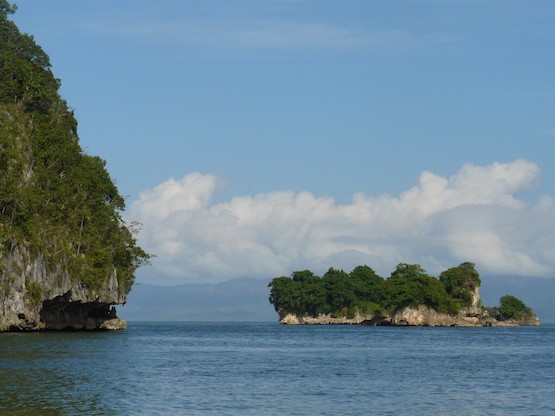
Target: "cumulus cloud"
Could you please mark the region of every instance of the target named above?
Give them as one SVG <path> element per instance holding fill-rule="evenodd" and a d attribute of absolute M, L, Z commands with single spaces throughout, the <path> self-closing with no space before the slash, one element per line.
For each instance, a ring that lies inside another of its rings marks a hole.
<path fill-rule="evenodd" d="M 128 218 L 144 223 L 138 240 L 146 250 L 157 255 L 151 267 L 140 275 L 140 279 L 167 284 L 188 281 L 215 281 L 244 276 L 272 278 L 278 275 L 288 275 L 294 270 L 309 268 L 319 274 L 331 266 L 349 270 L 358 264 L 368 264 L 386 277 L 398 262 L 419 263 L 432 274 L 464 261 L 475 262 L 482 273 L 542 276 L 555 272 L 555 198 L 544 194 L 533 205 L 518 199 L 518 194 L 535 186 L 540 178 L 540 169 L 533 163 L 523 160 L 509 163 L 495 163 L 485 166 L 466 164 L 452 177 L 447 178 L 423 171 L 414 187 L 396 196 L 386 195 L 372 196 L 356 193 L 349 204 L 338 204 L 333 198 L 316 196 L 308 192 L 277 191 L 249 196 L 236 196 L 225 202 L 213 202 L 218 183 L 217 176 L 192 173 L 179 180 L 171 179 L 153 188 L 143 191 L 129 209 Z"/>

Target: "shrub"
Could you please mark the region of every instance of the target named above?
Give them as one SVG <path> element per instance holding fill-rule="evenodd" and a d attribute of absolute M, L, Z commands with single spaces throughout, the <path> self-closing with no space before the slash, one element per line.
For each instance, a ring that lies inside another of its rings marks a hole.
<path fill-rule="evenodd" d="M 500 318 L 504 320 L 513 320 L 525 319 L 531 316 L 532 312 L 530 308 L 523 302 L 519 299 L 514 296 L 510 295 L 505 295 L 500 298 L 499 306 L 497 310 Z"/>
<path fill-rule="evenodd" d="M 29 282 L 27 285 L 27 300 L 28 298 L 30 304 L 34 306 L 38 306 L 42 301 L 42 296 L 43 290 L 40 284 L 36 282 L 32 281 L 34 282 Z"/>

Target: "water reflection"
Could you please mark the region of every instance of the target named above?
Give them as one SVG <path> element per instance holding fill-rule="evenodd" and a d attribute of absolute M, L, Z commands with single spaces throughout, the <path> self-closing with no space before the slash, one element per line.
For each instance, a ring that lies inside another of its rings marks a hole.
<path fill-rule="evenodd" d="M 455 328 L 293 327 L 274 324 L 158 323 L 132 324 L 125 332 L 0 334 L 0 415 L 207 415 L 286 414 L 309 415 L 366 414 L 425 415 L 430 414 L 555 415 L 555 326 L 520 328 Z"/>
<path fill-rule="evenodd" d="M 105 381 L 106 375 L 102 373 L 100 366 L 83 365 L 85 361 L 94 360 L 94 351 L 103 348 L 102 344 L 107 341 L 105 333 L 8 333 L 0 335 L 0 414 L 28 415 L 105 414 L 116 414 L 103 400 L 102 388 L 107 387 Z"/>

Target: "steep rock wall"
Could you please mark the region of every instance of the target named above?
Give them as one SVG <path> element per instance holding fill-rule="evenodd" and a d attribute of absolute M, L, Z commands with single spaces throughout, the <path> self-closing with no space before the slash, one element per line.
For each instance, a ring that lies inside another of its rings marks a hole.
<path fill-rule="evenodd" d="M 125 322 L 117 317 L 113 305 L 126 303 L 126 294 L 119 290 L 117 277 L 115 272 L 107 278 L 103 286 L 96 290 L 92 290 L 72 281 L 71 277 L 65 268 L 61 265 L 49 268 L 41 253 L 33 256 L 26 248 L 14 247 L 0 259 L 0 331 L 62 330 L 67 329 L 77 330 L 90 329 L 125 329 Z"/>

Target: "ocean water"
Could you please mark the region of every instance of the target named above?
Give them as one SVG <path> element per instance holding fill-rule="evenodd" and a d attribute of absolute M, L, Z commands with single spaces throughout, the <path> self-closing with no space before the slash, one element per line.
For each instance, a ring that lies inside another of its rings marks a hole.
<path fill-rule="evenodd" d="M 266 415 L 555 415 L 555 325 L 513 328 L 412 328 L 333 326 L 283 326 L 276 323 L 131 323 L 127 331 L 90 333 L 65 332 L 0 334 L 0 415 Z"/>

